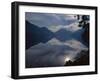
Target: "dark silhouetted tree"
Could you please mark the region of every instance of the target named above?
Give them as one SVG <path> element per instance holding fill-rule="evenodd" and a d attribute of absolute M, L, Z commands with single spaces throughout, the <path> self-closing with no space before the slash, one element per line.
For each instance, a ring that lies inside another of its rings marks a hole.
<path fill-rule="evenodd" d="M 89 22 L 89 16 L 87 15 L 83 15 L 81 18 L 81 21 L 79 21 L 79 27 L 84 27 L 82 28 L 89 27 L 87 25 Z M 78 21 L 80 18 L 80 17 L 81 16 L 77 15 L 78 17 Z"/>

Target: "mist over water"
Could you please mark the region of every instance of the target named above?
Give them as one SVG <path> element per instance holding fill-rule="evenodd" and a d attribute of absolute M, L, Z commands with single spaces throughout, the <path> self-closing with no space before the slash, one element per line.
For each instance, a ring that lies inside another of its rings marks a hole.
<path fill-rule="evenodd" d="M 26 50 L 26 67 L 32 68 L 37 67 L 51 67 L 60 66 L 64 66 L 66 58 L 70 58 L 71 62 L 72 61 L 76 60 L 74 59 L 77 55 L 77 54 L 83 50 L 88 50 L 88 47 L 83 43 L 82 38 L 82 34 L 84 31 L 85 30 L 80 27 L 78 27 L 78 21 L 73 16 L 69 16 L 65 17 L 65 14 L 63 18 L 63 15 L 59 15 L 59 16 L 55 14 L 49 15 L 51 14 L 45 14 L 47 15 L 43 14 L 39 15 L 40 18 L 38 18 L 37 19 L 36 14 L 31 14 L 32 17 L 36 17 L 32 19 L 28 18 L 29 13 L 28 15 L 27 13 L 27 17 L 26 19 L 32 24 L 34 24 L 40 27 L 41 28 L 43 26 L 47 28 L 49 30 L 53 32 L 54 37 L 51 38 L 51 39 L 44 43 L 42 42 L 37 43 L 39 44 L 34 45 L 27 49 Z M 49 18 L 50 19 L 52 20 L 53 17 L 53 21 L 54 21 L 56 22 L 50 22 Z M 70 22 L 69 24 L 65 24 L 65 22 Z M 43 18 L 44 20 L 44 21 L 40 22 Z M 53 25 L 54 23 L 54 26 L 51 26 L 51 24 Z M 63 23 L 61 22 L 63 19 Z M 35 21 L 37 20 L 38 22 Z M 55 21 L 57 20 L 57 22 Z M 45 21 L 45 23 L 43 22 Z M 42 37 L 41 38 L 42 40 Z"/>

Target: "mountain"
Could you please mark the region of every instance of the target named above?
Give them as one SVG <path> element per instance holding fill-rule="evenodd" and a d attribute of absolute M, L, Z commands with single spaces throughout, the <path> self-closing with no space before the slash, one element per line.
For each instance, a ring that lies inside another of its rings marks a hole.
<path fill-rule="evenodd" d="M 60 29 L 64 29 L 71 32 L 74 32 L 79 30 L 83 28 L 79 27 L 78 26 L 78 22 L 76 20 L 75 22 L 68 25 L 52 25 L 49 27 L 48 28 L 50 31 L 55 32 L 59 31 Z"/>
<path fill-rule="evenodd" d="M 72 37 L 72 32 L 69 31 L 64 28 L 61 28 L 60 30 L 55 33 L 55 38 L 61 41 L 62 42 L 67 41 L 65 40 L 70 40 Z"/>
<path fill-rule="evenodd" d="M 87 50 L 89 50 L 87 46 L 82 42 L 82 38 L 83 38 L 82 36 L 85 30 L 83 28 L 79 28 L 78 26 L 73 24 L 69 26 L 64 27 L 60 26 L 56 29 L 57 31 L 52 32 L 53 28 L 52 30 L 48 29 L 48 27 L 40 27 L 36 25 L 29 23 L 31 22 L 26 21 L 26 49 L 27 49 L 25 53 L 26 53 L 26 68 L 42 67 L 46 67 L 61 66 L 66 65 L 64 66 L 71 65 L 84 65 L 89 64 L 89 52 L 88 54 Z M 67 57 L 71 59 L 70 60 L 69 62 L 66 62 L 66 59 Z M 81 50 L 85 50 L 86 52 L 85 52 Z"/>
<path fill-rule="evenodd" d="M 82 38 L 84 38 L 82 36 L 84 32 L 84 29 L 82 29 L 76 26 L 73 27 L 73 25 L 76 25 L 74 24 L 70 26 L 65 28 L 65 27 L 58 28 L 60 29 L 59 30 L 55 32 L 53 32 L 46 27 L 39 27 L 35 25 L 30 23 L 31 22 L 26 21 L 26 49 L 28 49 L 30 47 L 39 43 L 45 43 L 49 41 L 53 38 L 56 38 L 58 41 L 63 42 L 65 43 L 66 41 L 74 39 L 79 41 L 83 43 L 84 44 L 85 44 Z M 78 30 L 75 30 L 76 29 Z M 74 31 L 71 31 L 72 30 Z"/>
<path fill-rule="evenodd" d="M 51 39 L 52 39 L 53 35 L 53 33 L 45 27 L 43 27 L 41 28 L 35 25 L 30 23 L 27 21 L 26 22 L 26 49 L 28 49 L 28 48 L 41 42 L 45 43 L 46 42 Z"/>

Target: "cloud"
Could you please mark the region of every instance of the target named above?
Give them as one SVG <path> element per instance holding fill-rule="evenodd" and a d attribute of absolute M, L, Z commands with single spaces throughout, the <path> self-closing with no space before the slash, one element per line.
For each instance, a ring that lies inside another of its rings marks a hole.
<path fill-rule="evenodd" d="M 54 45 L 39 43 L 41 44 L 38 44 L 34 46 L 33 46 L 27 50 L 26 51 L 26 65 L 29 66 L 35 67 L 46 66 L 60 66 L 64 65 L 64 64 L 65 60 L 64 62 L 66 56 L 70 54 L 71 56 L 70 51 L 74 50 L 75 51 L 74 49 L 68 46 L 62 45 Z"/>
<path fill-rule="evenodd" d="M 71 40 L 67 41 L 64 43 L 61 42 L 56 39 L 52 39 L 52 40 L 44 44 L 45 43 L 40 43 L 36 45 L 31 47 L 27 50 L 26 51 L 26 63 L 27 67 L 43 67 L 58 66 L 62 66 L 66 63 L 65 62 L 66 57 L 71 57 L 69 58 L 73 61 L 77 54 L 82 50 L 87 50 L 88 48 L 83 45 L 83 44 L 78 41 L 74 40 Z"/>
<path fill-rule="evenodd" d="M 76 21 L 76 17 L 75 19 L 74 15 L 58 14 L 50 13 L 36 13 L 30 12 L 26 12 L 25 16 L 26 20 L 27 20 L 31 23 L 41 27 L 48 27 L 58 25 L 66 25 L 71 24 L 71 23 Z"/>

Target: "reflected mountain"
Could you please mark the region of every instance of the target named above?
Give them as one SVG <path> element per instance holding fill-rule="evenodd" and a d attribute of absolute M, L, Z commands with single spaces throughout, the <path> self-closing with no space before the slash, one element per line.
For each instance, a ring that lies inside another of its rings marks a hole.
<path fill-rule="evenodd" d="M 72 31 L 67 30 L 64 28 L 62 28 L 56 32 L 53 32 L 48 29 L 49 28 L 43 27 L 39 27 L 35 25 L 30 23 L 31 22 L 26 21 L 26 49 L 30 48 L 30 47 L 39 43 L 45 43 L 52 39 L 53 38 L 55 38 L 62 42 L 66 42 L 66 40 L 69 40 L 74 39 L 84 43 L 85 44 L 82 38 L 81 39 L 81 35 L 84 31 L 85 30 L 81 30 L 81 29 L 75 32 L 70 32 Z"/>
<path fill-rule="evenodd" d="M 45 43 L 46 42 L 53 38 L 53 33 L 45 27 L 40 28 L 37 26 L 28 22 L 27 20 L 26 22 L 26 49 L 28 49 L 28 48 L 41 42 Z"/>
<path fill-rule="evenodd" d="M 72 35 L 73 33 L 69 31 L 67 31 L 67 30 L 63 28 L 59 30 L 60 31 L 55 32 L 55 39 L 56 37 L 59 41 L 64 42 L 67 40 L 68 40 L 72 39 Z"/>
<path fill-rule="evenodd" d="M 26 53 L 25 51 L 26 55 L 26 68 L 43 67 L 49 67 L 58 66 L 62 66 L 66 65 L 64 66 L 77 65 L 85 65 L 89 64 L 89 53 L 87 52 L 88 48 L 85 44 L 85 43 L 88 43 L 84 41 L 84 39 L 83 34 L 85 30 L 84 28 L 80 28 L 73 25 L 72 24 L 72 28 L 68 27 L 67 29 L 66 27 L 64 28 L 61 27 L 58 31 L 54 32 L 53 32 L 47 27 L 40 27 L 36 25 L 32 24 L 28 21 L 26 19 L 25 23 L 26 21 Z M 67 56 L 72 58 L 67 62 L 65 62 L 65 60 Z M 87 63 L 85 60 L 83 59 L 87 59 Z M 85 52 L 81 51 L 84 50 L 85 50 Z"/>

